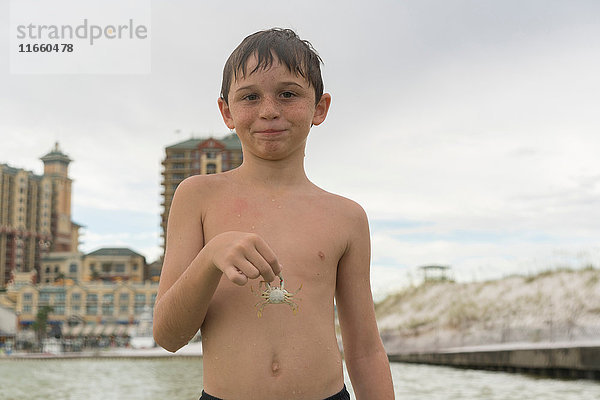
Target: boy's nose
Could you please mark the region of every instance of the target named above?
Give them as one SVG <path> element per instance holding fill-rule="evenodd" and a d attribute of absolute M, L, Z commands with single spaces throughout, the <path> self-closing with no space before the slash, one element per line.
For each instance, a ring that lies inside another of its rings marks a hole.
<path fill-rule="evenodd" d="M 274 119 L 278 117 L 280 113 L 278 104 L 276 100 L 270 97 L 265 97 L 260 105 L 260 117 L 267 119 Z"/>

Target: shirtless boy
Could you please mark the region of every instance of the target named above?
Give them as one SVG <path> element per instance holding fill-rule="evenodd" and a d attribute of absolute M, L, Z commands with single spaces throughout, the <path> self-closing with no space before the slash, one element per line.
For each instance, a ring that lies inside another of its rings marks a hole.
<path fill-rule="evenodd" d="M 179 185 L 172 203 L 167 230 L 167 246 L 154 314 L 154 335 L 157 343 L 173 353 L 184 345 L 201 329 L 203 349 L 203 398 L 279 400 L 302 399 L 350 399 L 344 386 L 342 360 L 337 344 L 334 322 L 334 297 L 337 305 L 346 365 L 358 400 L 386 400 L 394 397 L 389 365 L 377 330 L 370 286 L 370 244 L 367 218 L 361 207 L 352 201 L 322 190 L 308 180 L 303 164 L 306 141 L 311 126 L 322 124 L 328 112 L 331 96 L 323 91 L 319 58 L 310 45 L 288 30 L 273 29 L 248 36 L 232 54 L 225 65 L 221 98 L 217 101 L 225 124 L 236 131 L 242 144 L 244 159 L 241 167 L 224 173 L 189 177 Z M 266 304 L 259 319 L 256 304 L 263 301 L 256 296 L 261 280 L 279 286 L 278 274 L 284 278 L 285 289 L 293 292 L 302 287 L 293 300 L 300 307 L 295 314 L 289 304 Z"/>

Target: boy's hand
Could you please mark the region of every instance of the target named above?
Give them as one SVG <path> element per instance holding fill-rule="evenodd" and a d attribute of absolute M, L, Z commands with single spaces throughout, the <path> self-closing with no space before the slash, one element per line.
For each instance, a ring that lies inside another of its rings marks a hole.
<path fill-rule="evenodd" d="M 268 245 L 259 235 L 245 232 L 229 231 L 220 234 L 216 236 L 207 243 L 205 247 L 209 254 L 209 258 L 214 266 L 225 274 L 229 280 L 235 284 L 242 286 L 248 282 L 248 279 L 256 279 L 261 275 L 266 282 L 272 282 L 281 271 L 281 267 L 274 252 Z"/>

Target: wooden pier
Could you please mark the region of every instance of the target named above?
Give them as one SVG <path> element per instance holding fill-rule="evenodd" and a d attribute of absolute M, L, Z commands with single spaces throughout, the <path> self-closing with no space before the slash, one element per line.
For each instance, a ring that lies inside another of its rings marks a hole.
<path fill-rule="evenodd" d="M 529 345 L 511 348 L 504 346 L 492 347 L 448 349 L 444 351 L 434 352 L 417 352 L 389 355 L 389 360 L 393 362 L 418 363 L 470 369 L 477 369 L 532 374 L 540 376 L 556 378 L 600 380 L 600 346 L 535 346 Z"/>

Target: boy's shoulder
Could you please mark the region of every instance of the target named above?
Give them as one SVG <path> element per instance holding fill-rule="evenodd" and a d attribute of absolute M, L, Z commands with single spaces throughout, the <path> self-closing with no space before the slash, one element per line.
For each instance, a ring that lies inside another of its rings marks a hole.
<path fill-rule="evenodd" d="M 190 176 L 181 181 L 177 187 L 176 192 L 184 192 L 188 194 L 194 194 L 192 193 L 200 194 L 206 191 L 213 191 L 227 184 L 229 180 L 227 176 L 227 172 L 223 173 L 213 174 L 202 174 Z"/>
<path fill-rule="evenodd" d="M 223 193 L 228 182 L 227 178 L 220 175 L 224 174 L 210 174 L 208 175 L 194 175 L 186 178 L 178 184 L 173 196 L 173 201 L 171 205 L 184 212 L 202 212 L 202 205 L 208 201 L 209 203 L 214 201 L 215 197 Z"/>
<path fill-rule="evenodd" d="M 319 196 L 331 207 L 345 216 L 352 218 L 366 218 L 366 213 L 361 205 L 357 202 L 349 198 L 333 193 L 329 192 L 317 187 L 320 193 Z"/>

